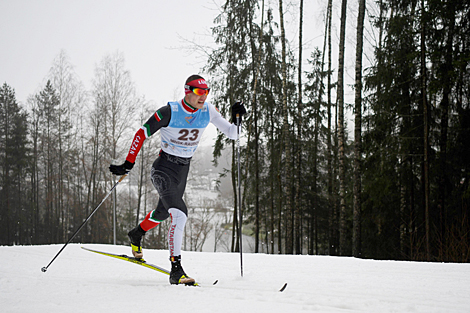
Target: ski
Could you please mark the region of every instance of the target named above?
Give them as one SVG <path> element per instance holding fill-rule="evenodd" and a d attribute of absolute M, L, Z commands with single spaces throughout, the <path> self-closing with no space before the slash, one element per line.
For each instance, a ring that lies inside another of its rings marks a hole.
<path fill-rule="evenodd" d="M 81 247 L 82 249 L 99 254 L 107 256 L 126 261 L 143 266 L 161 273 L 168 275 L 170 275 L 170 271 L 156 265 L 149 263 L 142 258 L 137 258 L 123 254 L 117 254 L 101 251 L 96 250 L 84 247 Z M 283 292 L 286 288 L 287 287 L 287 283 L 285 283 L 278 292 Z M 192 286 L 202 286 L 197 283 L 193 283 L 195 284 L 187 284 L 185 285 Z M 212 284 L 212 285 L 216 285 L 218 282 L 218 280 L 215 280 Z"/>
<path fill-rule="evenodd" d="M 170 271 L 167 270 L 156 265 L 149 263 L 142 258 L 137 258 L 133 257 L 123 254 L 117 254 L 105 252 L 87 248 L 85 247 L 81 247 L 82 249 L 99 254 L 107 256 L 126 261 L 143 266 L 161 273 L 168 275 L 170 275 Z M 186 284 L 184 285 L 193 286 L 201 286 L 197 283 L 193 283 L 195 284 Z"/>

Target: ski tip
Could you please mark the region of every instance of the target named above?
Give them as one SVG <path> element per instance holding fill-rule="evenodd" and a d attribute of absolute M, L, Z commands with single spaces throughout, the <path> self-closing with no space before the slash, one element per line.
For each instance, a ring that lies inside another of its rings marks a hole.
<path fill-rule="evenodd" d="M 212 285 L 216 285 L 218 282 L 218 280 L 215 280 Z"/>
<path fill-rule="evenodd" d="M 286 289 L 287 285 L 287 283 L 285 283 L 281 289 L 278 291 L 282 292 Z"/>

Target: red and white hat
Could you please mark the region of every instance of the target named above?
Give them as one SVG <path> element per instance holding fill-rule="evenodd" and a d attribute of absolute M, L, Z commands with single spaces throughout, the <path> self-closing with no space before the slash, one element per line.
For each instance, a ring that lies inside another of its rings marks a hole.
<path fill-rule="evenodd" d="M 199 78 L 188 82 L 185 86 L 185 94 L 191 93 L 191 91 L 189 88 L 189 86 L 208 90 L 209 88 L 206 82 L 203 78 Z"/>

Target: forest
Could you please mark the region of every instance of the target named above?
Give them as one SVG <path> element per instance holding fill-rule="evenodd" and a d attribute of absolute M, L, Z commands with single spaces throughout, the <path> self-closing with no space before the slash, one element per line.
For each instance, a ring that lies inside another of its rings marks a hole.
<path fill-rule="evenodd" d="M 447 262 L 470 262 L 470 4 L 466 1 L 410 0 L 340 1 L 324 0 L 323 45 L 307 50 L 303 46 L 304 1 L 225 0 L 211 30 L 216 47 L 209 52 L 203 71 L 211 85 L 211 101 L 228 120 L 231 106 L 242 93 L 248 113 L 244 118 L 239 160 L 236 143 L 219 133 L 213 147 L 213 163 L 217 165 L 223 153 L 231 156 L 231 168 L 220 174 L 231 178 L 233 194 L 228 207 L 234 214 L 230 225 L 226 225 L 232 232 L 231 251 L 239 251 L 238 216 L 241 208 L 243 219 L 255 241 L 255 251 L 273 254 L 295 254 L 351 256 L 361 258 Z M 53 61 L 42 90 L 30 96 L 23 106 L 17 102 L 14 87 L 3 81 L 0 90 L 0 245 L 28 245 L 64 243 L 106 195 L 119 178 L 109 174 L 108 166 L 126 155 L 135 126 L 132 122 L 137 115 L 142 125 L 156 109 L 137 92 L 121 53 L 105 55 L 96 65 L 91 91 L 87 90 L 75 74 L 66 52 L 62 50 Z M 127 232 L 158 202 L 146 173 L 155 157 L 150 146 L 159 145 L 157 135 L 144 145 L 129 178 L 133 189 L 112 194 L 74 240 L 80 242 L 127 244 Z M 345 96 L 345 45 L 354 41 L 354 97 L 350 101 Z M 294 45 L 286 39 L 285 16 L 295 16 L 298 36 Z M 164 248 L 162 230 L 150 236 L 149 247 Z M 368 55 L 368 66 L 363 66 L 365 39 L 372 45 L 374 55 Z M 354 19 L 355 38 L 347 37 L 348 20 Z M 240 196 L 237 186 L 237 162 L 241 164 Z M 297 14 L 285 15 L 286 5 Z M 353 15 L 348 9 L 348 5 L 358 6 Z M 332 37 L 339 37 L 338 45 L 332 46 Z M 339 7 L 338 14 L 333 14 L 333 6 Z M 352 117 L 353 125 L 348 125 L 348 115 Z M 335 17 L 338 27 L 332 27 Z M 370 31 L 377 35 L 371 40 Z"/>

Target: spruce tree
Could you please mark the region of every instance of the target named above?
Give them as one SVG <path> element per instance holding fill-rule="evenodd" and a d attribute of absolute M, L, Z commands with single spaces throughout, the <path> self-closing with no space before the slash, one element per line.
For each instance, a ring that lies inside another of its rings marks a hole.
<path fill-rule="evenodd" d="M 5 82 L 0 89 L 0 171 L 1 175 L 0 182 L 0 244 L 7 244 L 5 245 L 31 243 L 29 235 L 32 226 L 27 203 L 28 196 L 28 187 L 26 180 L 28 175 L 27 120 L 27 115 L 17 102 L 14 90 Z"/>

